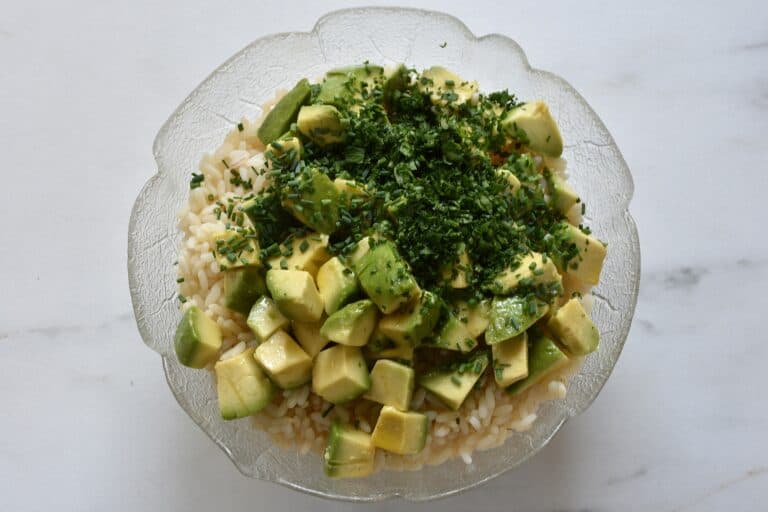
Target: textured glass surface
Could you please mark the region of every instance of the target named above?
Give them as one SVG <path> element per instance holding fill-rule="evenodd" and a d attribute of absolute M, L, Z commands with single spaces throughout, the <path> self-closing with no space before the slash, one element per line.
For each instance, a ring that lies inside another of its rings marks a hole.
<path fill-rule="evenodd" d="M 531 69 L 521 48 L 511 39 L 497 34 L 476 38 L 459 20 L 441 13 L 404 9 L 368 8 L 338 11 L 321 18 L 311 33 L 285 33 L 264 37 L 250 44 L 218 68 L 182 102 L 157 135 L 153 148 L 158 169 L 137 198 L 130 222 L 128 270 L 135 315 L 143 341 L 161 355 L 169 385 L 182 408 L 224 450 L 243 474 L 331 498 L 372 501 L 398 496 L 413 500 L 425 500 L 457 493 L 486 481 L 519 464 L 540 450 L 567 420 L 586 409 L 606 382 L 622 350 L 632 319 L 638 290 L 640 254 L 636 229 L 627 207 L 634 191 L 630 172 L 607 129 L 582 97 L 567 82 L 548 72 Z M 418 69 L 442 64 L 468 79 L 477 80 L 484 91 L 508 88 L 523 99 L 545 99 L 558 121 L 566 144 L 564 153 L 572 183 L 589 205 L 586 220 L 598 237 L 610 243 L 600 285 L 595 288 L 594 319 L 602 334 L 601 350 L 589 358 L 570 384 L 567 399 L 543 404 L 538 419 L 528 432 L 511 435 L 502 447 L 473 454 L 473 465 L 467 466 L 459 459 L 413 472 L 382 471 L 367 479 L 333 481 L 323 475 L 320 456 L 312 454 L 302 456 L 276 446 L 247 420 L 225 422 L 220 419 L 210 374 L 181 367 L 173 356 L 172 339 L 179 316 L 174 266 L 180 236 L 174 216 L 188 197 L 188 182 L 203 153 L 213 151 L 241 116 L 259 117 L 261 104 L 273 97 L 277 88 L 289 88 L 301 77 L 320 77 L 328 68 L 364 61 L 388 64 L 403 62 Z"/>

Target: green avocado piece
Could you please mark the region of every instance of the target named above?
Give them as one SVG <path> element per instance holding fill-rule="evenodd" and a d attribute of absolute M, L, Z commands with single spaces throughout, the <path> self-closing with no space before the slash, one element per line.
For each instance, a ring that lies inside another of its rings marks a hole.
<path fill-rule="evenodd" d="M 288 132 L 272 142 L 268 145 L 265 154 L 269 160 L 279 159 L 285 155 L 290 155 L 292 161 L 301 159 L 303 150 L 303 146 L 299 138 L 292 133 Z"/>
<path fill-rule="evenodd" d="M 270 379 L 282 389 L 292 389 L 304 385 L 310 380 L 312 372 L 312 359 L 296 342 L 292 337 L 282 330 L 278 330 L 264 342 L 255 348 L 254 357 L 260 367 L 266 372 Z"/>
<path fill-rule="evenodd" d="M 607 252 L 607 248 L 601 241 L 594 237 L 585 233 L 579 228 L 564 222 L 561 225 L 564 231 L 564 235 L 571 243 L 575 244 L 578 249 L 579 255 L 566 262 L 555 260 L 556 264 L 561 271 L 572 275 L 583 282 L 592 285 L 598 284 L 603 265 Z"/>
<path fill-rule="evenodd" d="M 550 194 L 550 200 L 554 207 L 564 215 L 567 215 L 573 206 L 581 201 L 578 195 L 566 182 L 563 178 L 554 174 L 547 180 Z"/>
<path fill-rule="evenodd" d="M 374 464 L 375 448 L 372 443 L 371 436 L 348 425 L 344 425 L 337 420 L 331 426 L 327 444 L 324 454 L 324 471 L 327 476 L 333 478 L 356 478 L 368 476 L 373 472 Z"/>
<path fill-rule="evenodd" d="M 345 403 L 360 396 L 370 389 L 371 383 L 369 372 L 360 348 L 346 345 L 335 345 L 318 353 L 315 359 L 312 371 L 312 391 L 330 403 L 337 404 Z"/>
<path fill-rule="evenodd" d="M 460 105 L 472 100 L 473 96 L 478 92 L 479 88 L 477 82 L 464 80 L 453 72 L 443 67 L 438 66 L 434 66 L 423 71 L 420 78 L 417 81 L 417 85 L 422 92 L 429 95 L 433 104 L 442 105 Z"/>
<path fill-rule="evenodd" d="M 383 335 L 377 327 L 374 331 L 368 343 L 364 348 L 364 354 L 367 360 L 372 360 L 389 359 L 409 364 L 413 364 L 414 354 L 414 347 L 408 343 L 399 344 Z"/>
<path fill-rule="evenodd" d="M 325 104 L 344 106 L 352 97 L 363 98 L 363 90 L 367 91 L 366 96 L 371 93 L 375 85 L 384 81 L 384 70 L 381 66 L 369 64 L 362 64 L 332 69 L 327 72 L 316 101 Z"/>
<path fill-rule="evenodd" d="M 340 344 L 359 347 L 367 344 L 376 325 L 377 317 L 377 308 L 371 301 L 366 299 L 349 304 L 330 315 L 321 328 L 319 333 L 330 340 Z"/>
<path fill-rule="evenodd" d="M 268 405 L 273 394 L 274 389 L 271 382 L 258 365 L 254 358 L 254 348 L 250 347 L 237 355 L 225 360 L 217 362 L 214 367 L 217 380 L 217 390 L 219 407 L 222 418 L 228 420 L 241 418 L 252 415 L 260 411 Z"/>
<path fill-rule="evenodd" d="M 384 106 L 388 108 L 396 91 L 401 91 L 406 89 L 409 83 L 409 77 L 407 68 L 402 63 L 393 68 L 385 71 L 384 76 L 384 82 L 382 87 L 383 91 L 383 100 Z"/>
<path fill-rule="evenodd" d="M 401 345 L 408 344 L 415 347 L 419 345 L 421 341 L 432 333 L 440 317 L 440 305 L 438 299 L 433 293 L 424 291 L 417 303 L 403 311 L 385 316 L 379 323 L 378 328 L 383 335 Z"/>
<path fill-rule="evenodd" d="M 507 267 L 498 274 L 491 285 L 486 288 L 493 293 L 499 295 L 508 295 L 514 292 L 517 287 L 546 284 L 559 291 L 562 291 L 562 279 L 553 260 L 545 254 L 530 252 L 521 258 L 514 268 Z"/>
<path fill-rule="evenodd" d="M 496 344 L 492 345 L 492 355 L 494 375 L 495 380 L 498 386 L 503 387 L 507 386 L 528 376 L 528 365 L 527 354 L 528 340 L 527 333 L 525 332 L 515 337 Z"/>
<path fill-rule="evenodd" d="M 405 412 L 389 405 L 385 405 L 381 410 L 371 437 L 374 446 L 390 452 L 402 455 L 412 455 L 421 452 L 426 443 L 429 421 L 427 415 L 416 412 Z"/>
<path fill-rule="evenodd" d="M 549 320 L 547 325 L 552 333 L 572 355 L 585 355 L 597 350 L 600 338 L 599 332 L 578 299 L 574 298 L 559 308 Z"/>
<path fill-rule="evenodd" d="M 267 272 L 266 281 L 267 287 L 274 301 L 281 313 L 290 319 L 305 322 L 313 322 L 319 320 L 323 312 L 323 303 L 310 272 L 297 270 L 272 269 Z"/>
<path fill-rule="evenodd" d="M 527 389 L 539 381 L 548 374 L 563 367 L 568 362 L 568 358 L 564 352 L 560 349 L 554 341 L 547 337 L 537 333 L 529 337 L 528 344 L 528 375 L 527 377 L 512 384 L 505 389 L 512 394 L 517 394 Z"/>
<path fill-rule="evenodd" d="M 338 257 L 334 257 L 329 260 L 319 268 L 316 279 L 319 292 L 323 300 L 326 313 L 330 315 L 334 313 L 344 304 L 358 292 L 358 285 L 357 278 L 354 272 L 344 265 Z"/>
<path fill-rule="evenodd" d="M 299 112 L 297 122 L 298 130 L 305 136 L 321 147 L 341 142 L 344 138 L 345 128 L 343 124 L 338 110 L 333 105 L 309 105 L 301 107 Z"/>
<path fill-rule="evenodd" d="M 420 290 L 418 284 L 392 242 L 384 241 L 368 250 L 359 260 L 355 266 L 362 289 L 379 308 L 383 314 L 392 313 L 402 305 L 409 302 L 420 294 Z"/>
<path fill-rule="evenodd" d="M 462 362 L 454 364 L 447 368 L 435 370 L 427 373 L 419 379 L 419 384 L 432 393 L 446 405 L 453 410 L 458 410 L 488 365 L 488 356 L 486 352 L 479 352 Z"/>
<path fill-rule="evenodd" d="M 249 266 L 238 269 L 226 271 L 224 278 L 225 306 L 230 309 L 244 315 L 248 315 L 253 305 L 260 297 L 266 293 L 266 286 L 261 268 L 257 267 Z"/>
<path fill-rule="evenodd" d="M 257 134 L 261 142 L 266 146 L 278 138 L 289 130 L 291 123 L 295 121 L 300 108 L 307 103 L 310 97 L 311 89 L 308 79 L 301 79 L 293 88 L 277 102 L 267 115 L 258 130 Z"/>
<path fill-rule="evenodd" d="M 290 323 L 288 319 L 282 314 L 272 299 L 265 295 L 258 299 L 252 307 L 247 318 L 247 324 L 259 342 L 263 342 L 271 336 L 277 330 L 286 328 Z"/>
<path fill-rule="evenodd" d="M 428 346 L 454 351 L 467 352 L 472 351 L 477 345 L 477 341 L 472 337 L 470 332 L 466 323 L 462 322 L 453 314 L 449 312 L 444 316 L 444 320 L 435 337 L 425 342 Z"/>
<path fill-rule="evenodd" d="M 293 184 L 285 186 L 281 191 L 281 198 L 283 206 L 298 220 L 315 231 L 326 234 L 332 233 L 337 229 L 336 225 L 339 219 L 339 193 L 327 175 L 312 167 L 305 167 L 299 175 Z"/>
<path fill-rule="evenodd" d="M 414 387 L 415 373 L 414 368 L 386 359 L 380 359 L 375 364 L 370 374 L 371 380 L 371 386 L 369 390 L 363 397 L 369 400 L 395 407 L 401 410 L 408 410 L 411 400 Z"/>
<path fill-rule="evenodd" d="M 193 368 L 203 368 L 216 358 L 221 347 L 222 341 L 221 332 L 217 323 L 195 305 L 185 311 L 175 333 L 174 346 L 177 357 L 181 364 Z"/>
<path fill-rule="evenodd" d="M 533 101 L 516 107 L 506 113 L 501 122 L 503 131 L 511 138 L 522 139 L 532 149 L 540 153 L 553 157 L 559 157 L 563 150 L 563 142 L 559 129 L 546 104 L 542 101 Z"/>
<path fill-rule="evenodd" d="M 497 297 L 492 302 L 490 314 L 490 322 L 485 335 L 486 344 L 492 345 L 512 338 L 522 333 L 547 313 L 549 306 L 545 303 L 535 298 L 528 299 L 517 296 Z"/>

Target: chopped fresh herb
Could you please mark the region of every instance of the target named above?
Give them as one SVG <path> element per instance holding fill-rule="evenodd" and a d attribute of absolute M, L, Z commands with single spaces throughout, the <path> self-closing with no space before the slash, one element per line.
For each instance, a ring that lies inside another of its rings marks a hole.
<path fill-rule="evenodd" d="M 237 125 L 238 131 L 242 132 L 244 129 L 244 127 L 242 123 L 238 123 Z"/>
<path fill-rule="evenodd" d="M 204 180 L 205 179 L 203 174 L 192 173 L 192 178 L 190 181 L 190 189 L 195 189 L 200 187 Z"/>

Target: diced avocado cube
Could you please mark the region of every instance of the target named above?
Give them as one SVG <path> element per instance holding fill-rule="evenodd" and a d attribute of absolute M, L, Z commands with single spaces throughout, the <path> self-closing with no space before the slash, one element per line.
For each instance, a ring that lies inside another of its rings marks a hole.
<path fill-rule="evenodd" d="M 520 286 L 534 286 L 542 284 L 552 284 L 553 288 L 562 289 L 562 279 L 552 258 L 536 252 L 531 252 L 521 258 L 516 267 L 512 268 L 508 267 L 498 274 L 488 289 L 496 295 L 507 295 L 512 293 Z"/>
<path fill-rule="evenodd" d="M 386 404 L 381 410 L 371 438 L 374 446 L 396 454 L 405 455 L 412 455 L 421 452 L 425 446 L 428 429 L 428 417 L 424 414 L 413 412 L 404 412 Z"/>
<path fill-rule="evenodd" d="M 369 201 L 371 197 L 368 193 L 364 185 L 354 181 L 341 178 L 336 178 L 333 183 L 339 193 L 340 201 L 346 208 L 354 210 L 357 209 L 365 203 Z"/>
<path fill-rule="evenodd" d="M 419 384 L 432 393 L 448 407 L 457 411 L 485 370 L 488 364 L 488 355 L 484 352 L 479 352 L 463 362 L 442 370 L 435 370 L 424 375 L 419 380 Z"/>
<path fill-rule="evenodd" d="M 521 184 L 519 180 L 510 170 L 506 169 L 497 169 L 497 174 L 502 177 L 507 181 L 509 188 L 510 192 L 515 193 L 521 188 Z"/>
<path fill-rule="evenodd" d="M 361 257 L 355 268 L 362 288 L 369 297 L 379 308 L 383 314 L 390 314 L 419 295 L 420 290 L 418 284 L 392 242 L 384 241 L 373 247 Z"/>
<path fill-rule="evenodd" d="M 410 363 L 412 363 L 414 358 L 414 347 L 408 343 L 404 344 L 399 344 L 383 335 L 377 327 L 371 337 L 368 344 L 364 348 L 365 357 L 370 360 L 388 359 Z"/>
<path fill-rule="evenodd" d="M 370 475 L 374 469 L 375 448 L 372 443 L 370 435 L 355 429 L 348 425 L 344 425 L 336 420 L 331 427 L 326 448 L 324 454 L 324 471 L 327 476 L 333 478 L 358 478 Z"/>
<path fill-rule="evenodd" d="M 341 106 L 346 105 L 352 98 L 363 99 L 365 89 L 365 98 L 370 97 L 375 87 L 383 81 L 384 75 L 384 69 L 380 66 L 368 64 L 364 64 L 333 69 L 327 72 L 316 101 L 323 103 Z"/>
<path fill-rule="evenodd" d="M 524 332 L 518 336 L 496 344 L 492 345 L 492 353 L 494 377 L 497 384 L 502 387 L 505 387 L 528 376 L 528 357 L 527 353 L 528 347 L 527 333 Z"/>
<path fill-rule="evenodd" d="M 418 346 L 422 340 L 432 333 L 440 317 L 440 305 L 434 293 L 424 291 L 417 302 L 405 310 L 400 312 L 384 316 L 379 323 L 379 329 L 383 335 L 402 345 Z"/>
<path fill-rule="evenodd" d="M 339 219 L 339 194 L 332 182 L 325 174 L 312 167 L 305 167 L 293 182 L 285 186 L 281 191 L 282 204 L 295 218 L 310 228 L 321 233 L 330 234 L 336 230 L 336 225 Z"/>
<path fill-rule="evenodd" d="M 559 308 L 546 324 L 552 333 L 566 348 L 572 355 L 585 355 L 598 349 L 600 337 L 599 332 L 578 299 L 574 298 Z"/>
<path fill-rule="evenodd" d="M 259 342 L 263 342 L 279 329 L 284 329 L 288 326 L 290 322 L 279 310 L 273 300 L 268 297 L 263 296 L 253 305 L 247 319 L 247 324 Z"/>
<path fill-rule="evenodd" d="M 318 321 L 321 317 L 323 312 L 323 303 L 310 273 L 305 271 L 293 270 L 272 269 L 267 272 L 266 279 L 267 287 L 274 301 L 281 313 L 291 320 L 310 322 Z"/>
<path fill-rule="evenodd" d="M 490 322 L 485 335 L 486 344 L 492 345 L 512 338 L 522 333 L 547 313 L 549 305 L 534 297 L 529 298 L 516 296 L 510 297 L 496 297 L 492 302 L 490 314 Z"/>
<path fill-rule="evenodd" d="M 370 251 L 371 236 L 367 236 L 360 239 L 357 243 L 354 249 L 343 258 L 346 263 L 357 272 L 360 270 L 359 265 L 363 257 Z"/>
<path fill-rule="evenodd" d="M 318 290 L 323 301 L 326 313 L 330 315 L 334 313 L 351 298 L 358 293 L 358 282 L 354 271 L 345 266 L 337 256 L 329 260 L 321 266 L 317 273 L 317 282 Z"/>
<path fill-rule="evenodd" d="M 337 343 L 356 347 L 363 346 L 367 343 L 376 325 L 377 319 L 377 309 L 371 301 L 366 299 L 349 304 L 330 315 L 321 328 L 321 335 Z"/>
<path fill-rule="evenodd" d="M 283 389 L 291 389 L 304 385 L 310 380 L 312 373 L 312 359 L 284 330 L 278 330 L 264 342 L 255 349 L 254 358 L 274 383 Z"/>
<path fill-rule="evenodd" d="M 221 332 L 217 323 L 196 306 L 192 306 L 184 312 L 175 334 L 174 346 L 177 357 L 181 364 L 193 368 L 203 368 L 216 358 L 221 347 L 222 341 Z"/>
<path fill-rule="evenodd" d="M 291 124 L 296 120 L 299 110 L 309 99 L 311 91 L 310 85 L 307 79 L 301 79 L 294 87 L 277 102 L 267 115 L 258 130 L 257 134 L 260 140 L 264 145 L 268 145 L 289 130 Z"/>
<path fill-rule="evenodd" d="M 371 386 L 369 390 L 363 397 L 369 400 L 394 407 L 401 410 L 408 410 L 414 389 L 415 373 L 414 369 L 399 363 L 385 359 L 380 359 L 375 364 L 370 374 Z"/>
<path fill-rule="evenodd" d="M 248 315 L 253 305 L 260 297 L 266 293 L 266 286 L 261 268 L 249 266 L 225 272 L 224 282 L 225 306 L 231 310 L 238 312 L 244 315 Z"/>
<path fill-rule="evenodd" d="M 577 193 L 567 184 L 563 178 L 556 174 L 552 174 L 549 180 L 549 189 L 551 201 L 555 208 L 566 216 L 573 206 L 580 202 L 580 199 Z"/>
<path fill-rule="evenodd" d="M 565 263 L 556 261 L 561 270 L 574 276 L 581 281 L 588 284 L 594 285 L 598 284 L 605 256 L 607 251 L 605 245 L 597 239 L 591 236 L 586 234 L 577 227 L 569 224 L 563 223 L 566 237 L 578 247 L 579 255 Z"/>
<path fill-rule="evenodd" d="M 443 279 L 449 282 L 450 287 L 456 289 L 463 289 L 469 287 L 469 282 L 468 277 L 471 270 L 471 264 L 468 253 L 464 247 L 461 247 L 457 257 L 457 260 L 443 269 Z"/>
<path fill-rule="evenodd" d="M 344 140 L 345 128 L 343 124 L 338 110 L 333 105 L 309 105 L 301 107 L 298 115 L 297 126 L 300 132 L 316 144 L 322 147 L 338 143 Z"/>
<path fill-rule="evenodd" d="M 474 81 L 466 81 L 448 69 L 438 66 L 434 66 L 422 72 L 421 77 L 417 80 L 417 84 L 420 90 L 425 93 L 430 95 L 432 103 L 438 105 L 461 105 L 472 100 L 474 96 L 479 90 L 479 85 Z"/>
<path fill-rule="evenodd" d="M 533 150 L 551 157 L 559 157 L 563 150 L 563 142 L 559 129 L 546 104 L 542 101 L 532 101 L 516 107 L 506 113 L 502 121 L 502 128 L 508 137 L 521 140 Z"/>
<path fill-rule="evenodd" d="M 454 305 L 454 312 L 459 321 L 464 323 L 471 338 L 476 338 L 485 332 L 489 324 L 490 312 L 490 301 L 484 300 L 475 305 L 471 306 L 465 301 L 457 301 Z"/>
<path fill-rule="evenodd" d="M 291 155 L 291 161 L 299 160 L 301 158 L 303 150 L 303 146 L 299 138 L 289 132 L 268 145 L 265 154 L 270 160 L 275 160 L 287 155 Z"/>
<path fill-rule="evenodd" d="M 459 320 L 458 317 L 451 313 L 447 313 L 443 323 L 435 337 L 428 342 L 429 345 L 438 348 L 455 351 L 466 352 L 472 351 L 477 345 L 477 341 L 472 337 L 467 324 Z"/>
<path fill-rule="evenodd" d="M 247 236 L 234 230 L 226 230 L 212 235 L 212 242 L 214 255 L 221 271 L 236 269 L 248 266 L 260 266 L 261 263 L 260 258 L 258 242 L 253 238 Z"/>
<path fill-rule="evenodd" d="M 383 100 L 385 107 L 389 108 L 393 97 L 396 91 L 401 91 L 406 89 L 410 80 L 407 68 L 403 64 L 399 64 L 391 69 L 385 70 L 384 77 L 384 82 L 382 86 Z"/>
<path fill-rule="evenodd" d="M 528 345 L 528 376 L 525 378 L 514 383 L 507 387 L 507 391 L 512 394 L 517 394 L 522 392 L 538 382 L 547 375 L 563 367 L 568 363 L 568 358 L 564 352 L 558 347 L 556 343 L 549 338 L 539 334 L 529 336 Z"/>
<path fill-rule="evenodd" d="M 293 328 L 293 334 L 306 353 L 313 359 L 316 355 L 331 341 L 320 333 L 320 329 L 325 320 L 322 317 L 319 322 L 300 322 L 296 321 L 292 322 Z"/>
<path fill-rule="evenodd" d="M 359 348 L 345 345 L 336 345 L 321 351 L 317 354 L 312 372 L 312 386 L 313 392 L 329 402 L 336 404 L 341 404 L 357 398 L 367 391 L 371 385 L 370 376 L 365 361 Z"/>
<path fill-rule="evenodd" d="M 291 237 L 280 246 L 280 254 L 269 259 L 268 263 L 270 267 L 275 269 L 302 270 L 309 272 L 313 277 L 317 275 L 319 267 L 329 259 L 330 255 L 327 251 L 329 236 L 324 234 L 313 233 L 302 237 Z M 286 256 L 283 254 L 291 254 Z"/>
<path fill-rule="evenodd" d="M 228 420 L 246 417 L 255 414 L 268 405 L 273 393 L 273 387 L 271 382 L 258 365 L 254 358 L 254 348 L 251 347 L 228 359 L 217 362 L 214 367 L 217 380 L 218 403 L 222 418 Z"/>

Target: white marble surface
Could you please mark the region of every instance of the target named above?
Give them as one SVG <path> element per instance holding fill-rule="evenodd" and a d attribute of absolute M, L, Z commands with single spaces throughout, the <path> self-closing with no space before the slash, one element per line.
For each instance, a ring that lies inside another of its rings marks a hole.
<path fill-rule="evenodd" d="M 126 273 L 126 233 L 130 207 L 141 186 L 154 172 L 150 148 L 155 132 L 179 101 L 215 66 L 257 36 L 277 31 L 308 30 L 321 13 L 353 3 L 264 1 L 207 3 L 185 2 L 4 2 L 0 11 L 0 141 L 4 157 L 0 195 L 0 281 L 4 293 L 0 299 L 0 511 L 201 510 L 352 510 L 354 505 L 339 505 L 245 478 L 182 412 L 165 386 L 158 356 L 142 345 L 131 316 Z M 412 507 L 418 510 L 622 511 L 765 510 L 768 505 L 768 407 L 763 379 L 768 358 L 768 339 L 763 326 L 768 284 L 768 242 L 764 226 L 764 199 L 768 181 L 768 5 L 764 2 L 580 2 L 569 7 L 557 2 L 520 1 L 500 12 L 488 7 L 497 2 L 443 2 L 420 3 L 458 15 L 477 34 L 501 32 L 519 40 L 534 65 L 564 75 L 592 104 L 614 135 L 635 175 L 636 193 L 632 209 L 638 223 L 643 251 L 643 277 L 636 319 L 624 353 L 604 391 L 588 412 L 569 423 L 537 458 L 481 488 L 444 501 Z M 377 510 L 406 507 L 401 501 L 370 506 Z"/>

